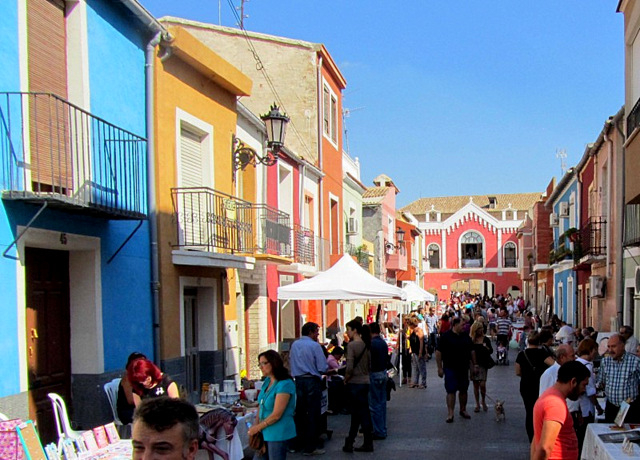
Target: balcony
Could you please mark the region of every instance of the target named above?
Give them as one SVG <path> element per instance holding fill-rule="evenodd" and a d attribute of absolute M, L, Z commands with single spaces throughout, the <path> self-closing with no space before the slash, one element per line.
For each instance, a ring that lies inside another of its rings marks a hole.
<path fill-rule="evenodd" d="M 221 192 L 205 187 L 171 188 L 174 213 L 174 220 L 178 237 L 178 247 L 183 249 L 225 253 L 238 255 L 267 256 L 291 257 L 292 253 L 289 215 L 267 205 L 251 203 Z"/>
<path fill-rule="evenodd" d="M 385 266 L 387 270 L 394 271 L 406 271 L 408 266 L 408 262 L 407 251 L 402 247 L 398 248 L 391 253 L 385 253 Z"/>
<path fill-rule="evenodd" d="M 567 260 L 573 260 L 573 251 L 571 247 L 571 242 L 569 238 L 565 232 L 559 236 L 558 240 L 551 243 L 550 247 L 549 258 L 549 264 L 552 265 Z"/>
<path fill-rule="evenodd" d="M 460 267 L 463 268 L 469 269 L 470 268 L 475 268 L 475 269 L 484 267 L 483 266 L 483 259 L 481 258 L 462 258 L 460 261 Z"/>
<path fill-rule="evenodd" d="M 574 236 L 574 261 L 578 264 L 584 263 L 591 264 L 606 257 L 607 249 L 606 243 L 607 237 L 606 231 L 607 227 L 607 223 L 605 217 L 594 217 L 589 218 L 589 222 L 576 233 L 577 237 Z"/>
<path fill-rule="evenodd" d="M 505 257 L 504 262 L 504 268 L 517 268 L 517 257 Z"/>
<path fill-rule="evenodd" d="M 347 243 L 345 246 L 345 252 L 354 257 L 355 257 L 358 263 L 362 268 L 368 272 L 370 271 L 370 265 L 373 259 L 373 255 L 368 252 L 366 245 L 355 246 L 357 245 Z"/>
<path fill-rule="evenodd" d="M 640 204 L 628 204 L 625 206 L 624 229 L 623 246 L 627 247 L 634 246 L 640 246 Z"/>
<path fill-rule="evenodd" d="M 94 215 L 111 219 L 145 219 L 147 197 L 146 170 L 147 143 L 145 139 L 105 121 L 53 94 L 45 93 L 17 93 L 1 92 L 0 97 L 0 153 L 1 163 L 0 180 L 3 191 L 2 198 L 8 200 L 18 200 L 73 212 Z"/>
<path fill-rule="evenodd" d="M 315 265 L 315 258 L 316 253 L 314 232 L 311 230 L 301 226 L 298 224 L 294 224 L 294 247 L 293 256 L 294 262 L 306 265 Z"/>
<path fill-rule="evenodd" d="M 627 139 L 629 139 L 634 131 L 640 124 L 640 98 L 635 104 L 633 108 L 630 112 L 627 118 Z"/>

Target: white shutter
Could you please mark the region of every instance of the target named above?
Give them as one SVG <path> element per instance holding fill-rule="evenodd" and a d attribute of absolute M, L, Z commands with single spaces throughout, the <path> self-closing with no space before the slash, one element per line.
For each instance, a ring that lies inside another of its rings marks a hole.
<path fill-rule="evenodd" d="M 199 187 L 205 185 L 203 175 L 204 167 L 201 136 L 184 128 L 181 128 L 180 135 L 180 178 L 179 182 L 181 187 Z"/>

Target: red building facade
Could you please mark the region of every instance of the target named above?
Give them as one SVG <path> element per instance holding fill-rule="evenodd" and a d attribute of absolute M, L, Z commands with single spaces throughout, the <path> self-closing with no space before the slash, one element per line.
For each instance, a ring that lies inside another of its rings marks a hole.
<path fill-rule="evenodd" d="M 519 194 L 422 198 L 401 210 L 410 213 L 419 221 L 419 229 L 423 232 L 425 244 L 424 250 L 425 258 L 424 289 L 435 289 L 440 299 L 448 299 L 452 292 L 465 291 L 488 295 L 505 294 L 521 295 L 522 282 L 518 268 L 520 251 L 517 233 L 531 207 L 540 197 L 540 193 Z"/>

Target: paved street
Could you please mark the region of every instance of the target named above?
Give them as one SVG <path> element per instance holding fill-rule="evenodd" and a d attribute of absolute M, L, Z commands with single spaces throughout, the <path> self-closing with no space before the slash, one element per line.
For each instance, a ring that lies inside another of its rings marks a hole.
<path fill-rule="evenodd" d="M 388 438 L 383 441 L 375 441 L 375 458 L 424 458 L 435 459 L 460 458 L 467 454 L 475 460 L 501 459 L 516 460 L 528 458 L 529 445 L 524 426 L 524 410 L 519 393 L 519 378 L 515 376 L 514 369 L 515 351 L 510 351 L 510 366 L 496 366 L 489 372 L 487 393 L 491 398 L 505 400 L 506 422 L 496 423 L 492 405 L 488 400 L 489 412 L 473 413 L 475 403 L 470 385 L 468 410 L 472 418 L 464 421 L 458 414 L 458 405 L 454 424 L 445 424 L 446 414 L 444 382 L 438 378 L 435 358 L 428 362 L 428 388 L 424 390 L 413 389 L 405 386 L 393 393 L 388 408 Z M 341 450 L 349 426 L 349 416 L 340 415 L 329 417 L 329 428 L 334 430 L 332 441 L 325 442 L 326 458 L 355 458 L 371 455 L 363 453 L 344 454 Z M 303 459 L 300 454 L 289 454 L 289 458 Z M 355 445 L 359 445 L 363 442 L 360 436 Z"/>

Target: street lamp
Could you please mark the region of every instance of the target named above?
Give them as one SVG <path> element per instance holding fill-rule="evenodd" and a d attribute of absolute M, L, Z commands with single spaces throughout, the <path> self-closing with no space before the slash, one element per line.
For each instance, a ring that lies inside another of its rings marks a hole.
<path fill-rule="evenodd" d="M 255 166 L 259 163 L 268 166 L 272 166 L 277 163 L 278 153 L 283 146 L 286 133 L 286 127 L 290 119 L 286 115 L 281 113 L 277 105 L 273 104 L 268 113 L 260 117 L 265 123 L 267 134 L 267 153 L 262 157 L 252 148 L 243 143 L 241 140 L 234 135 L 232 143 L 233 174 L 235 179 L 236 170 L 244 170 L 247 165 L 251 164 Z"/>

